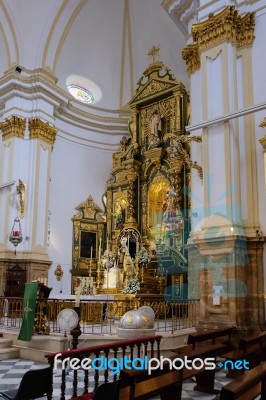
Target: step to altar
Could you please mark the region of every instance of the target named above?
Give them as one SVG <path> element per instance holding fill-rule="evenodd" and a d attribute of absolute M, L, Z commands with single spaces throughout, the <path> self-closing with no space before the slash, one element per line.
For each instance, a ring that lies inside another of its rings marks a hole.
<path fill-rule="evenodd" d="M 13 340 L 11 339 L 7 339 L 3 338 L 3 333 L 2 336 L 0 338 L 0 360 L 4 360 L 11 359 L 19 357 L 19 351 L 18 349 L 13 347 Z"/>

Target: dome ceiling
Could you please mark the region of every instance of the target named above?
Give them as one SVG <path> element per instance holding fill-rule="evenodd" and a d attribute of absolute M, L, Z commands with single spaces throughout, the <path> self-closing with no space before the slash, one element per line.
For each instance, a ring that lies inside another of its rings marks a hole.
<path fill-rule="evenodd" d="M 47 68 L 57 79 L 57 85 L 66 92 L 66 98 L 74 110 L 81 109 L 84 117 L 87 111 L 90 114 L 117 113 L 128 110 L 127 103 L 132 97 L 137 86 L 137 82 L 146 68 L 153 61 L 148 55 L 149 49 L 153 46 L 160 46 L 160 53 L 157 59 L 164 62 L 173 72 L 177 80 L 181 81 L 187 88 L 188 82 L 185 63 L 181 57 L 181 51 L 186 45 L 185 31 L 178 26 L 171 16 L 171 9 L 176 13 L 176 2 L 157 0 L 38 0 L 1 0 L 0 29 L 0 72 L 1 76 L 12 66 L 17 65 L 27 72 L 32 71 L 38 68 Z M 72 98 L 67 91 L 66 82 L 69 75 L 81 76 L 97 84 L 102 92 L 102 97 L 96 106 L 82 104 Z"/>

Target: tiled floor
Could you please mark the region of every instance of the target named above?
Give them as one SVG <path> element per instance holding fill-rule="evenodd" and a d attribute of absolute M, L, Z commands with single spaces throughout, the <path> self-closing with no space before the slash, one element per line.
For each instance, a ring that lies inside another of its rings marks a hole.
<path fill-rule="evenodd" d="M 23 375 L 27 370 L 44 367 L 48 364 L 42 364 L 32 361 L 17 359 L 0 361 L 0 391 L 11 389 L 15 389 L 18 385 Z M 195 383 L 192 379 L 184 381 L 183 388 L 182 400 L 213 400 L 217 398 L 217 396 L 202 393 L 194 391 L 193 388 Z M 60 371 L 54 372 L 54 385 L 53 400 L 60 400 L 60 393 L 61 375 Z M 216 377 L 215 388 L 220 389 L 230 381 L 225 375 L 224 371 L 216 371 Z M 71 374 L 67 376 L 66 389 L 66 399 L 70 399 L 72 392 L 72 377 Z M 81 386 L 83 382 L 83 376 L 80 379 Z M 155 398 L 159 399 L 159 396 Z"/>

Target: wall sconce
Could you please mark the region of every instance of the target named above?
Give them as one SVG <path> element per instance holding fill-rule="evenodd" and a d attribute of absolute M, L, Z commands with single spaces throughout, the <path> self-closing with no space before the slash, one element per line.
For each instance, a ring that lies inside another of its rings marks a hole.
<path fill-rule="evenodd" d="M 61 281 L 61 279 L 63 276 L 63 271 L 61 265 L 58 264 L 54 272 L 54 274 L 56 277 L 57 281 Z"/>

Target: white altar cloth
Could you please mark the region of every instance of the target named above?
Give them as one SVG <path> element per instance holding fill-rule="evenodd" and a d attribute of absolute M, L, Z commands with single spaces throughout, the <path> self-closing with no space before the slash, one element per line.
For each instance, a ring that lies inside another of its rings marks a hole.
<path fill-rule="evenodd" d="M 99 301 L 114 300 L 114 295 L 108 294 L 101 294 L 97 295 L 80 295 L 80 301 L 85 300 L 96 301 L 98 302 Z M 69 300 L 75 302 L 76 300 L 76 295 L 63 294 L 61 293 L 56 294 L 51 293 L 49 297 L 49 300 L 55 299 L 56 300 Z"/>

